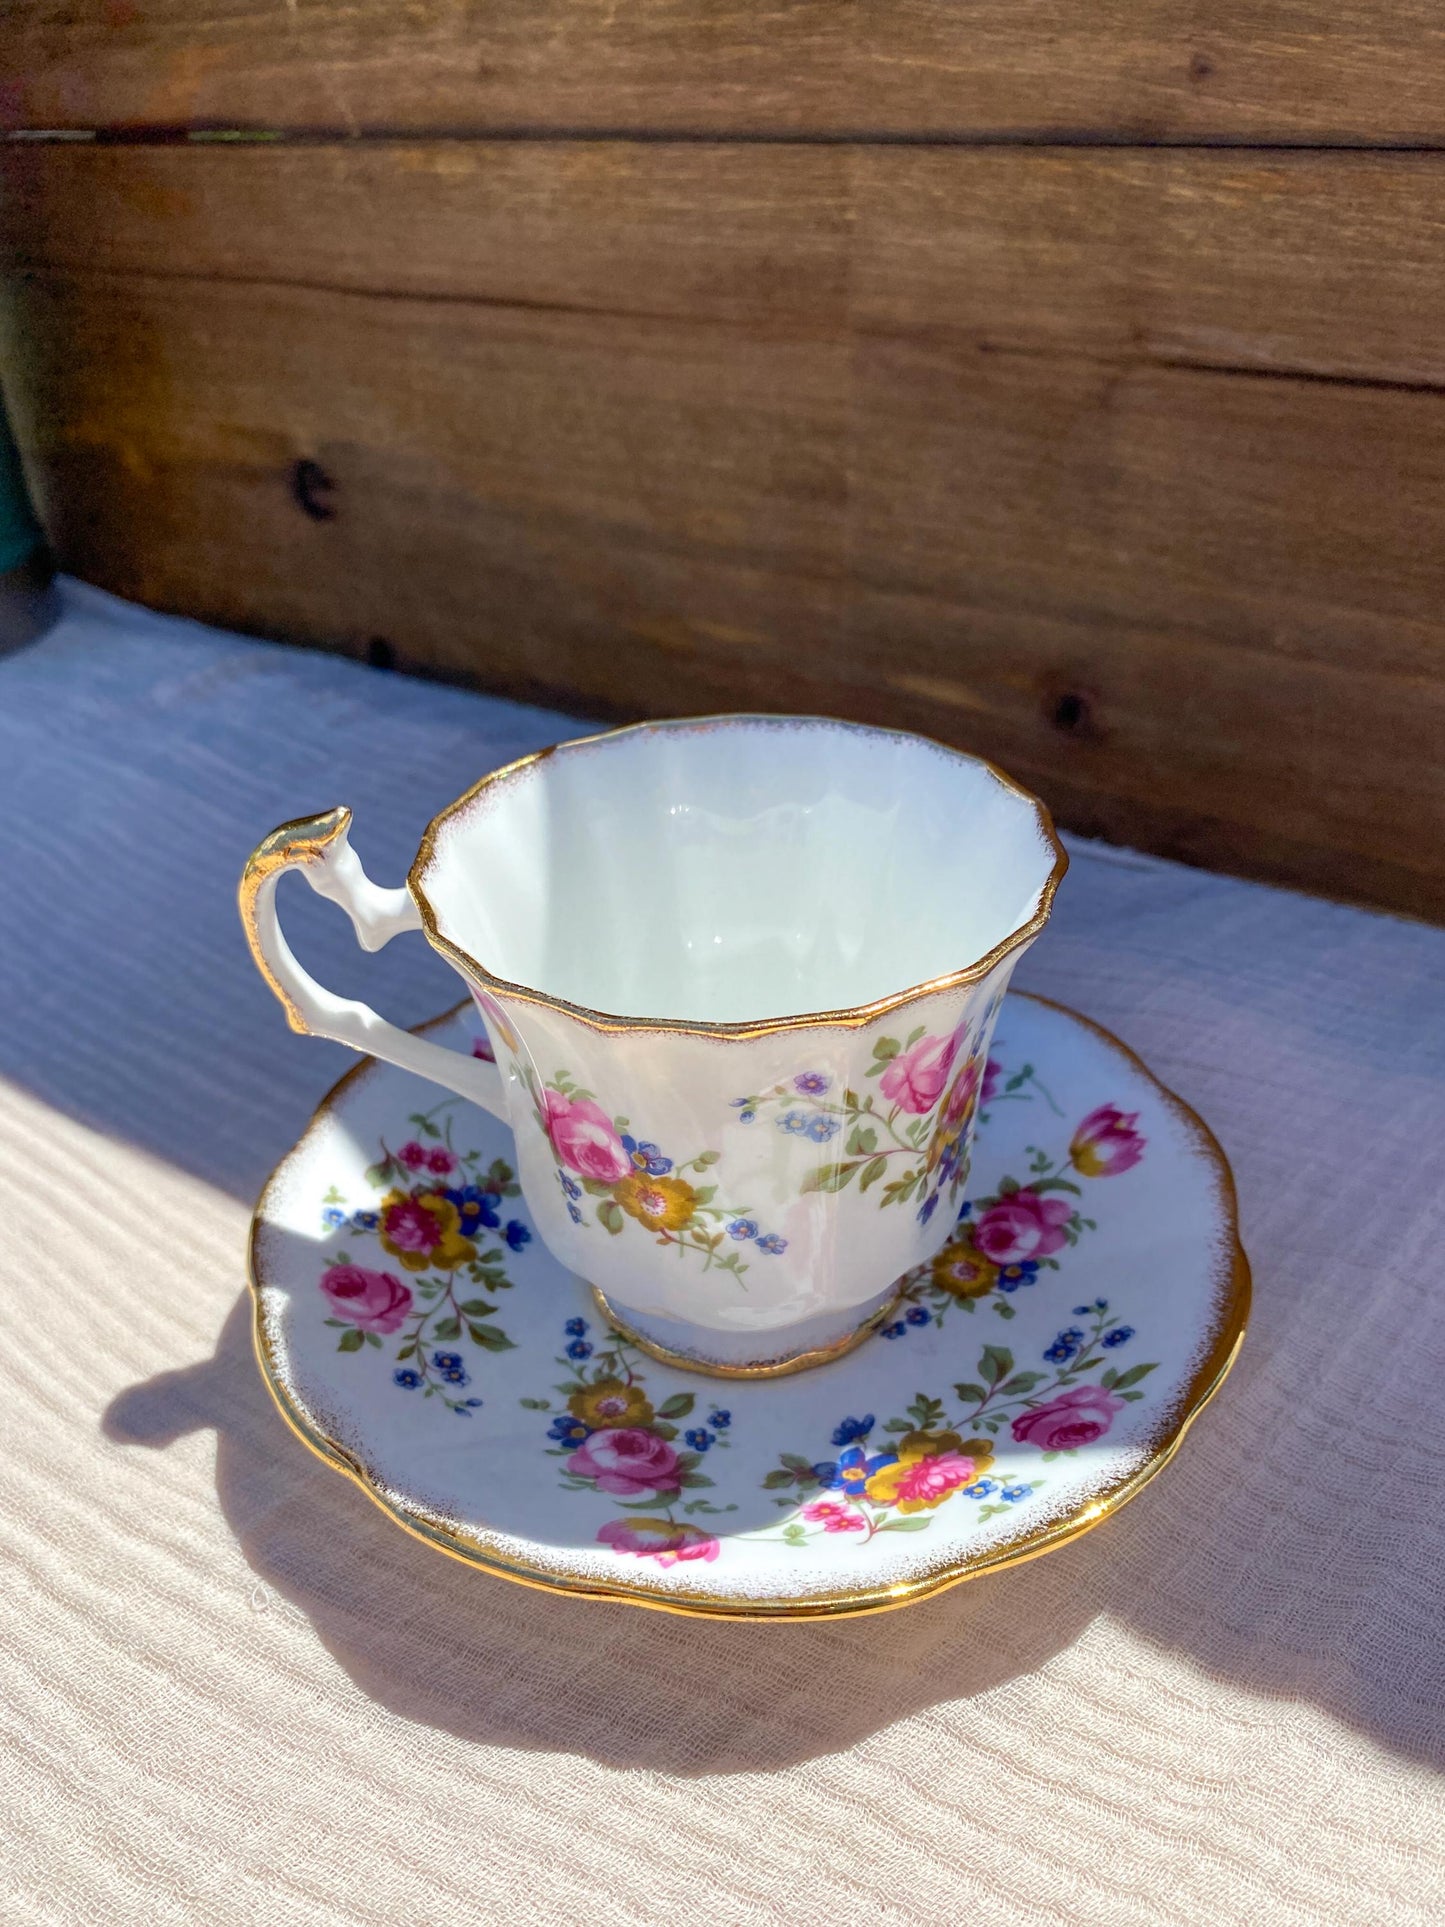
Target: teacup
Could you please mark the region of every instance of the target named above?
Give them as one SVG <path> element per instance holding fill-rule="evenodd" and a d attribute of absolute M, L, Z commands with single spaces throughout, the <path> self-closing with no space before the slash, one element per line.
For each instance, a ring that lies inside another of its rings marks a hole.
<path fill-rule="evenodd" d="M 602 1313 L 642 1348 L 673 1363 L 730 1377 L 794 1371 L 844 1353 L 890 1313 L 899 1282 L 946 1241 L 960 1207 L 995 1016 L 1016 962 L 1044 924 L 1067 861 L 1044 806 L 990 764 L 920 737 L 824 719 L 745 715 L 639 725 L 558 745 L 484 777 L 429 825 L 405 888 L 370 883 L 348 844 L 349 809 L 282 825 L 247 864 L 239 897 L 253 955 L 296 1030 L 332 1038 L 433 1080 L 501 1117 L 515 1134 L 519 1178 L 536 1228 L 557 1259 L 593 1285 Z M 495 1062 L 441 1048 L 322 988 L 295 961 L 276 921 L 275 884 L 291 867 L 346 910 L 367 950 L 417 928 L 458 971 L 477 1006 Z M 431 1211 L 443 1243 L 469 1229 L 439 1189 Z"/>

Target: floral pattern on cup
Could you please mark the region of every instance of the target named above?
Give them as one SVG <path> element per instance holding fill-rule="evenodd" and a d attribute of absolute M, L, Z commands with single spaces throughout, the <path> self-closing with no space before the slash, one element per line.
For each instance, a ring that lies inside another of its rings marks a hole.
<path fill-rule="evenodd" d="M 818 1069 L 804 1069 L 770 1088 L 731 1100 L 743 1124 L 755 1124 L 763 1115 L 783 1134 L 812 1144 L 836 1146 L 829 1158 L 804 1176 L 801 1191 L 840 1192 L 855 1184 L 860 1194 L 878 1185 L 880 1206 L 914 1204 L 920 1222 L 927 1224 L 943 1201 L 955 1205 L 968 1176 L 970 1132 L 976 1119 L 997 1101 L 1041 1094 L 1054 1103 L 1029 1064 L 1005 1081 L 1001 1065 L 985 1048 L 999 1003 L 995 999 L 974 1031 L 964 1022 L 944 1036 L 918 1025 L 906 1038 L 878 1037 L 864 1079 L 876 1081 L 876 1088 L 859 1093 Z"/>
<path fill-rule="evenodd" d="M 622 1235 L 630 1219 L 656 1240 L 702 1260 L 703 1270 L 724 1269 L 741 1279 L 754 1252 L 775 1258 L 787 1249 L 787 1239 L 763 1227 L 746 1206 L 719 1203 L 719 1186 L 708 1179 L 721 1154 L 710 1149 L 678 1162 L 657 1143 L 636 1133 L 626 1116 L 610 1115 L 591 1092 L 578 1087 L 565 1069 L 543 1085 L 528 1067 L 517 1065 L 529 1089 L 537 1121 L 552 1150 L 569 1217 L 579 1227 L 589 1224 L 586 1199 L 594 1200 L 595 1219 L 612 1236 Z"/>
<path fill-rule="evenodd" d="M 521 1194 L 513 1170 L 498 1158 L 484 1168 L 478 1151 L 456 1149 L 451 1115 L 460 1100 L 451 1098 L 407 1120 L 415 1134 L 393 1148 L 384 1141 L 365 1178 L 379 1199 L 352 1209 L 334 1188 L 323 1203 L 322 1224 L 347 1245 L 330 1251 L 318 1281 L 342 1353 L 382 1347 L 384 1339 L 400 1339 L 392 1355 L 394 1385 L 468 1417 L 484 1403 L 470 1390 L 475 1353 L 513 1350 L 513 1341 L 496 1322 L 496 1293 L 512 1288 L 505 1269 L 505 1251 L 520 1252 L 532 1238 L 522 1218 L 504 1215 L 505 1204 Z M 358 1263 L 349 1246 L 357 1239 L 379 1248 L 372 1264 Z M 484 1249 L 491 1234 L 496 1247 Z"/>
<path fill-rule="evenodd" d="M 710 1451 L 728 1448 L 733 1414 L 717 1400 L 703 1400 L 704 1418 L 688 1427 L 699 1402 L 696 1392 L 677 1392 L 655 1406 L 645 1386 L 645 1360 L 637 1348 L 611 1331 L 594 1344 L 590 1320 L 576 1315 L 564 1323 L 565 1348 L 556 1361 L 567 1376 L 554 1389 L 565 1398 L 565 1409 L 551 1417 L 546 1433 L 550 1455 L 564 1460 L 560 1479 L 566 1490 L 599 1492 L 618 1500 L 625 1512 L 598 1529 L 597 1540 L 620 1554 L 649 1559 L 664 1567 L 687 1561 L 716 1559 L 720 1549 L 718 1539 L 684 1515 L 707 1515 L 735 1511 L 694 1495 L 714 1484 L 701 1467 Z M 523 1409 L 551 1414 L 553 1401 L 545 1397 L 523 1397 Z"/>
<path fill-rule="evenodd" d="M 830 1436 L 836 1456 L 813 1459 L 787 1452 L 763 1480 L 764 1489 L 788 1494 L 776 1502 L 794 1513 L 776 1537 L 796 1548 L 821 1535 L 851 1535 L 862 1545 L 881 1531 L 926 1531 L 941 1508 L 960 1498 L 976 1505 L 979 1523 L 1029 1500 L 1047 1481 L 1006 1474 L 995 1464 L 998 1436 L 1007 1427 L 1009 1446 L 1034 1450 L 1046 1464 L 1103 1438 L 1127 1403 L 1144 1395 L 1137 1387 L 1157 1363 L 1141 1363 L 1120 1371 L 1110 1360 L 1135 1331 L 1110 1312 L 1108 1300 L 1098 1299 L 1073 1311 L 1088 1324 L 1064 1329 L 1042 1356 L 1055 1372 L 1019 1369 L 1011 1350 L 985 1344 L 976 1364 L 978 1380 L 954 1384 L 951 1401 L 919 1392 L 903 1414 L 879 1424 L 873 1413 L 842 1418 Z"/>

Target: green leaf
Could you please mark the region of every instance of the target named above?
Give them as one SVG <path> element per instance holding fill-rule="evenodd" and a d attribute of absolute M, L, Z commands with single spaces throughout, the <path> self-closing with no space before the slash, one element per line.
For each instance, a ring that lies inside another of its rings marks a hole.
<path fill-rule="evenodd" d="M 546 1411 L 550 1409 L 550 1400 L 528 1397 L 522 1397 L 519 1401 L 520 1406 L 524 1409 L 539 1411 Z"/>
<path fill-rule="evenodd" d="M 782 1469 L 774 1469 L 765 1475 L 762 1482 L 763 1488 L 767 1490 L 777 1490 L 793 1484 L 795 1475 L 790 1471 Z"/>
<path fill-rule="evenodd" d="M 895 1038 L 884 1037 L 875 1040 L 873 1054 L 879 1065 L 887 1062 L 898 1056 L 901 1046 Z M 869 1074 L 877 1074 L 871 1068 Z"/>
<path fill-rule="evenodd" d="M 583 1178 L 582 1183 L 582 1188 L 589 1196 L 604 1198 L 611 1198 L 613 1189 L 612 1185 L 589 1178 Z"/>
<path fill-rule="evenodd" d="M 1015 1308 L 1006 1301 L 1001 1299 L 995 1302 L 995 1309 L 1000 1316 L 1006 1319 L 1012 1319 L 1016 1314 Z"/>
<path fill-rule="evenodd" d="M 683 1484 L 689 1488 L 713 1487 L 715 1483 L 710 1477 L 694 1472 L 689 1472 L 683 1475 Z"/>
<path fill-rule="evenodd" d="M 1000 1180 L 998 1187 L 998 1193 L 1001 1198 L 1012 1196 L 1018 1192 L 1020 1188 L 1018 1181 L 1010 1176 L 1006 1176 Z"/>
<path fill-rule="evenodd" d="M 1145 1396 L 1143 1392 L 1134 1388 L 1118 1395 L 1128 1401 L 1133 1401 L 1140 1400 Z"/>
<path fill-rule="evenodd" d="M 324 1322 L 327 1326 L 339 1329 L 344 1329 L 347 1322 L 337 1318 L 328 1317 Z"/>
<path fill-rule="evenodd" d="M 832 1164 L 819 1167 L 805 1176 L 800 1187 L 803 1193 L 818 1192 L 835 1193 L 845 1188 L 859 1168 L 857 1162 Z"/>
<path fill-rule="evenodd" d="M 812 1475 L 812 1462 L 796 1454 L 784 1452 L 780 1454 L 781 1463 L 795 1473 Z"/>
<path fill-rule="evenodd" d="M 796 1546 L 804 1544 L 807 1537 L 806 1528 L 799 1522 L 794 1521 L 784 1526 L 783 1535 L 784 1540 L 791 1545 Z"/>
<path fill-rule="evenodd" d="M 343 1352 L 354 1352 L 362 1348 L 363 1340 L 363 1335 L 359 1328 L 353 1327 L 343 1333 L 338 1342 L 337 1350 Z"/>
<path fill-rule="evenodd" d="M 926 1025 L 920 1023 L 909 1033 L 904 1045 L 904 1049 L 910 1049 L 925 1035 Z"/>
<path fill-rule="evenodd" d="M 932 1522 L 931 1517 L 909 1516 L 891 1519 L 876 1529 L 880 1531 L 916 1531 L 928 1529 Z"/>
<path fill-rule="evenodd" d="M 397 1362 L 416 1356 L 418 1347 L 414 1341 L 403 1346 L 397 1353 Z"/>
<path fill-rule="evenodd" d="M 678 1427 L 665 1420 L 654 1420 L 653 1425 L 649 1428 L 658 1436 L 668 1440 L 675 1439 L 678 1435 Z"/>
<path fill-rule="evenodd" d="M 1031 1371 L 1025 1371 L 1014 1374 L 1002 1387 L 1003 1395 L 1022 1395 L 1030 1391 L 1044 1379 L 1047 1374 Z"/>
<path fill-rule="evenodd" d="M 695 1202 L 699 1205 L 706 1205 L 716 1196 L 717 1186 L 704 1186 L 695 1189 Z"/>
<path fill-rule="evenodd" d="M 871 1126 L 860 1125 L 854 1126 L 846 1141 L 845 1149 L 849 1155 L 870 1154 L 875 1151 L 877 1144 L 877 1131 Z"/>
<path fill-rule="evenodd" d="M 1119 1375 L 1115 1381 L 1113 1389 L 1121 1391 L 1138 1384 L 1148 1373 L 1157 1368 L 1157 1362 L 1138 1364 Z"/>
<path fill-rule="evenodd" d="M 985 1382 L 991 1387 L 995 1387 L 1012 1371 L 1014 1363 L 1013 1354 L 1005 1348 L 985 1345 L 979 1359 L 978 1368 Z"/>
<path fill-rule="evenodd" d="M 620 1235 L 624 1226 L 624 1213 L 615 1198 L 609 1198 L 597 1208 L 598 1220 L 611 1235 Z"/>
<path fill-rule="evenodd" d="M 885 1174 L 887 1167 L 886 1158 L 880 1155 L 873 1158 L 867 1163 L 859 1178 L 859 1192 L 863 1192 Z"/>
<path fill-rule="evenodd" d="M 691 1413 L 695 1405 L 695 1395 L 690 1392 L 681 1392 L 669 1396 L 657 1409 L 659 1415 L 666 1418 L 673 1419 L 684 1417 Z"/>
<path fill-rule="evenodd" d="M 708 1150 L 699 1155 L 694 1161 L 698 1168 L 707 1168 L 719 1162 L 721 1154 L 715 1150 Z"/>
<path fill-rule="evenodd" d="M 462 1313 L 472 1317 L 479 1317 L 495 1315 L 496 1306 L 476 1297 L 462 1302 L 459 1309 Z"/>
<path fill-rule="evenodd" d="M 881 1428 L 886 1434 L 903 1434 L 913 1429 L 909 1421 L 895 1418 L 888 1421 Z"/>
<path fill-rule="evenodd" d="M 494 1326 L 470 1324 L 468 1328 L 469 1334 L 474 1342 L 488 1351 L 497 1352 L 515 1348 L 513 1343 L 502 1330 Z"/>
<path fill-rule="evenodd" d="M 430 1336 L 433 1341 L 448 1342 L 456 1339 L 460 1336 L 461 1324 L 457 1317 L 449 1316 L 433 1326 Z"/>
<path fill-rule="evenodd" d="M 381 1339 L 376 1333 L 368 1331 L 364 1334 L 365 1342 L 369 1345 L 380 1350 L 382 1342 Z"/>
<path fill-rule="evenodd" d="M 322 1200 L 326 1204 L 339 1204 L 344 1203 L 344 1195 L 337 1186 L 333 1184 L 329 1187 Z"/>
<path fill-rule="evenodd" d="M 970 1382 L 956 1383 L 953 1388 L 955 1394 L 962 1402 L 970 1404 L 982 1403 L 987 1395 L 985 1388 L 981 1385 Z"/>

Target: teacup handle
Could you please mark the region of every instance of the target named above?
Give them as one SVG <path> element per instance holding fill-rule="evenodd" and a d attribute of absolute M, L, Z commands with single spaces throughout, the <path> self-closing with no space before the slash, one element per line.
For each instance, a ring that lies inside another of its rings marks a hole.
<path fill-rule="evenodd" d="M 255 964 L 285 1009 L 292 1030 L 328 1038 L 441 1084 L 505 1120 L 504 1084 L 496 1065 L 429 1042 L 386 1021 L 367 1004 L 337 996 L 320 985 L 297 961 L 281 931 L 275 903 L 276 886 L 284 872 L 298 868 L 313 890 L 339 904 L 347 912 L 361 946 L 368 951 L 378 950 L 400 933 L 422 929 L 420 914 L 408 888 L 383 889 L 370 881 L 348 842 L 351 810 L 342 807 L 281 825 L 263 840 L 246 863 L 239 889 L 239 909 Z"/>

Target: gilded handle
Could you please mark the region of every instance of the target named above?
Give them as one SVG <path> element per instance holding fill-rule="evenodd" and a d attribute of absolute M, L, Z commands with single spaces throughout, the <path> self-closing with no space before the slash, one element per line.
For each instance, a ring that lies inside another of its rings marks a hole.
<path fill-rule="evenodd" d="M 330 1038 L 443 1085 L 505 1120 L 504 1086 L 496 1066 L 434 1044 L 386 1021 L 367 1004 L 339 997 L 317 982 L 296 959 L 281 930 L 275 902 L 276 885 L 288 870 L 298 869 L 312 888 L 347 911 L 360 944 L 368 951 L 378 950 L 398 934 L 423 928 L 415 903 L 407 888 L 383 889 L 369 880 L 348 841 L 351 810 L 342 807 L 281 825 L 263 840 L 246 863 L 239 887 L 239 908 L 254 962 L 283 1007 L 293 1031 Z"/>

